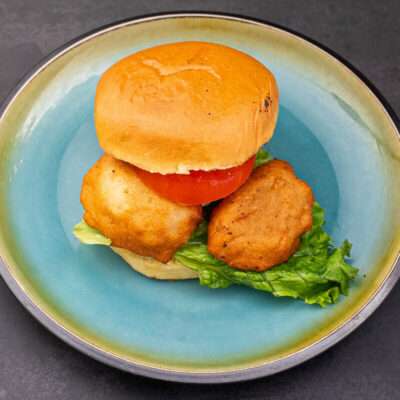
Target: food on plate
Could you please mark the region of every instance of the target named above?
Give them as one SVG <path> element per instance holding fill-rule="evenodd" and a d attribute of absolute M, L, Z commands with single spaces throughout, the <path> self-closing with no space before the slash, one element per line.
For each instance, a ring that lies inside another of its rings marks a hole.
<path fill-rule="evenodd" d="M 112 241 L 113 246 L 123 248 L 144 256 L 149 256 L 164 263 L 170 261 L 172 257 L 180 246 L 186 243 L 202 218 L 201 206 L 182 206 L 162 197 L 147 187 L 138 177 L 134 166 L 104 154 L 86 174 L 83 181 L 81 193 L 81 202 L 85 210 L 84 219 L 88 225 L 98 230 Z"/>
<path fill-rule="evenodd" d="M 95 100 L 95 124 L 100 145 L 108 154 L 148 171 L 164 174 L 186 174 L 192 171 L 208 171 L 224 169 L 241 165 L 254 156 L 260 146 L 270 139 L 275 127 L 278 110 L 278 90 L 274 76 L 264 65 L 243 52 L 217 44 L 197 42 L 182 42 L 154 47 L 138 52 L 119 61 L 105 72 L 98 83 Z"/>
<path fill-rule="evenodd" d="M 346 240 L 338 249 L 333 246 L 331 238 L 324 230 L 324 212 L 317 202 L 313 204 L 313 228 L 301 237 L 299 248 L 287 261 L 263 272 L 243 271 L 231 267 L 224 262 L 215 258 L 208 252 L 207 243 L 207 223 L 203 222 L 194 233 L 188 243 L 181 247 L 175 255 L 175 259 L 184 265 L 198 272 L 200 283 L 211 288 L 225 288 L 235 284 L 247 286 L 262 291 L 268 292 L 278 297 L 290 297 L 303 300 L 308 304 L 317 304 L 323 307 L 337 302 L 341 294 L 347 295 L 350 281 L 356 277 L 357 269 L 346 263 L 346 258 L 350 256 L 351 244 Z"/>
<path fill-rule="evenodd" d="M 312 228 L 312 208 L 314 200 L 310 187 L 303 181 L 297 178 L 292 167 L 285 161 L 274 160 L 257 168 L 248 180 L 242 187 L 219 203 L 215 208 L 212 213 L 208 229 L 208 250 L 212 255 L 237 269 L 263 271 L 288 260 L 291 255 L 296 251 L 300 243 L 300 237 Z"/>
<path fill-rule="evenodd" d="M 311 188 L 296 176 L 293 168 L 285 161 L 273 160 L 262 146 L 273 136 L 278 114 L 279 97 L 275 77 L 263 64 L 243 52 L 218 44 L 199 42 L 183 42 L 163 45 L 140 51 L 124 58 L 109 68 L 101 77 L 96 90 L 94 113 L 96 131 L 100 145 L 105 153 L 89 170 L 83 180 L 81 200 L 84 210 L 83 220 L 74 227 L 74 234 L 82 243 L 108 245 L 137 271 L 149 277 L 160 279 L 198 279 L 202 285 L 219 288 L 240 284 L 278 296 L 288 296 L 323 306 L 336 302 L 341 294 L 347 294 L 349 282 L 356 276 L 357 270 L 346 262 L 351 246 L 346 240 L 340 248 L 334 248 L 330 237 L 324 230 L 324 212 L 314 200 Z"/>

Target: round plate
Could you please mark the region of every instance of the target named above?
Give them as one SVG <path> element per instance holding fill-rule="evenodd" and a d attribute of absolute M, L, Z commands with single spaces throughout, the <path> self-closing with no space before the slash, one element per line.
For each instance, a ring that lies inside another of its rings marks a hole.
<path fill-rule="evenodd" d="M 336 57 L 308 40 L 281 28 L 234 16 L 188 13 L 154 16 L 125 21 L 96 31 L 68 44 L 53 54 L 25 78 L 3 105 L 0 126 L 0 246 L 2 275 L 21 302 L 49 329 L 74 347 L 99 360 L 130 372 L 168 380 L 195 382 L 222 382 L 248 379 L 279 372 L 312 357 L 338 341 L 360 324 L 378 306 L 397 280 L 400 268 L 396 261 L 400 246 L 400 146 L 398 132 L 389 112 L 368 84 Z M 278 298 L 242 287 L 214 290 L 202 287 L 196 281 L 170 282 L 150 280 L 136 273 L 107 248 L 81 245 L 72 235 L 72 227 L 82 216 L 79 194 L 83 175 L 100 155 L 93 123 L 93 99 L 99 76 L 105 69 L 125 55 L 157 44 L 186 40 L 198 40 L 222 43 L 250 54 L 270 68 L 276 76 L 281 96 L 280 114 L 275 136 L 266 147 L 274 156 L 291 162 L 300 177 L 310 183 L 317 199 L 327 211 L 327 227 L 337 244 L 346 238 L 353 242 L 353 262 L 360 270 L 359 277 L 352 286 L 348 297 L 342 297 L 338 304 L 324 309 L 288 299 Z"/>

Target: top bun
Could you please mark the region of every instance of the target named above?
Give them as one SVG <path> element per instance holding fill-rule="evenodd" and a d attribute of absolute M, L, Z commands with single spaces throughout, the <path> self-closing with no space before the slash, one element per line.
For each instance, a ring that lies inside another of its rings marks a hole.
<path fill-rule="evenodd" d="M 221 45 L 202 42 L 180 42 L 146 49 L 129 56 L 116 63 L 103 74 L 97 87 L 95 102 L 95 124 L 100 145 L 108 154 L 151 172 L 168 173 L 187 173 L 191 170 L 203 170 L 224 169 L 241 164 L 254 155 L 261 146 L 271 138 L 276 124 L 278 109 L 278 91 L 274 77 L 271 72 L 255 59 L 237 50 Z"/>

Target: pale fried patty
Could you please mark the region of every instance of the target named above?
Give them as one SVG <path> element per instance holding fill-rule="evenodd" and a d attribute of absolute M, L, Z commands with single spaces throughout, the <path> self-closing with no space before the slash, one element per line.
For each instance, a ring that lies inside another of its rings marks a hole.
<path fill-rule="evenodd" d="M 166 262 L 170 260 L 178 248 L 186 242 L 202 218 L 201 206 L 185 206 L 176 204 L 160 196 L 149 188 L 137 177 L 135 167 L 104 154 L 86 174 L 84 178 L 81 193 L 81 202 L 85 210 L 84 219 L 87 224 L 98 230 L 105 236 L 112 240 L 112 246 L 128 249 L 139 255 L 152 257 L 162 262 Z"/>

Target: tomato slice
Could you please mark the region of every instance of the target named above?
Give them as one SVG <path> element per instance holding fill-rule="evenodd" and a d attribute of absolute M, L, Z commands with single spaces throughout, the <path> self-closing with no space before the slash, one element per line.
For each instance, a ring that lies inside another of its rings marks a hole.
<path fill-rule="evenodd" d="M 199 205 L 208 203 L 225 197 L 237 190 L 248 178 L 253 168 L 255 160 L 255 155 L 239 166 L 221 170 L 205 171 L 191 171 L 190 174 L 169 174 L 163 175 L 159 173 L 153 173 L 137 168 L 138 175 L 144 183 L 162 196 L 176 203 L 187 205 Z"/>

